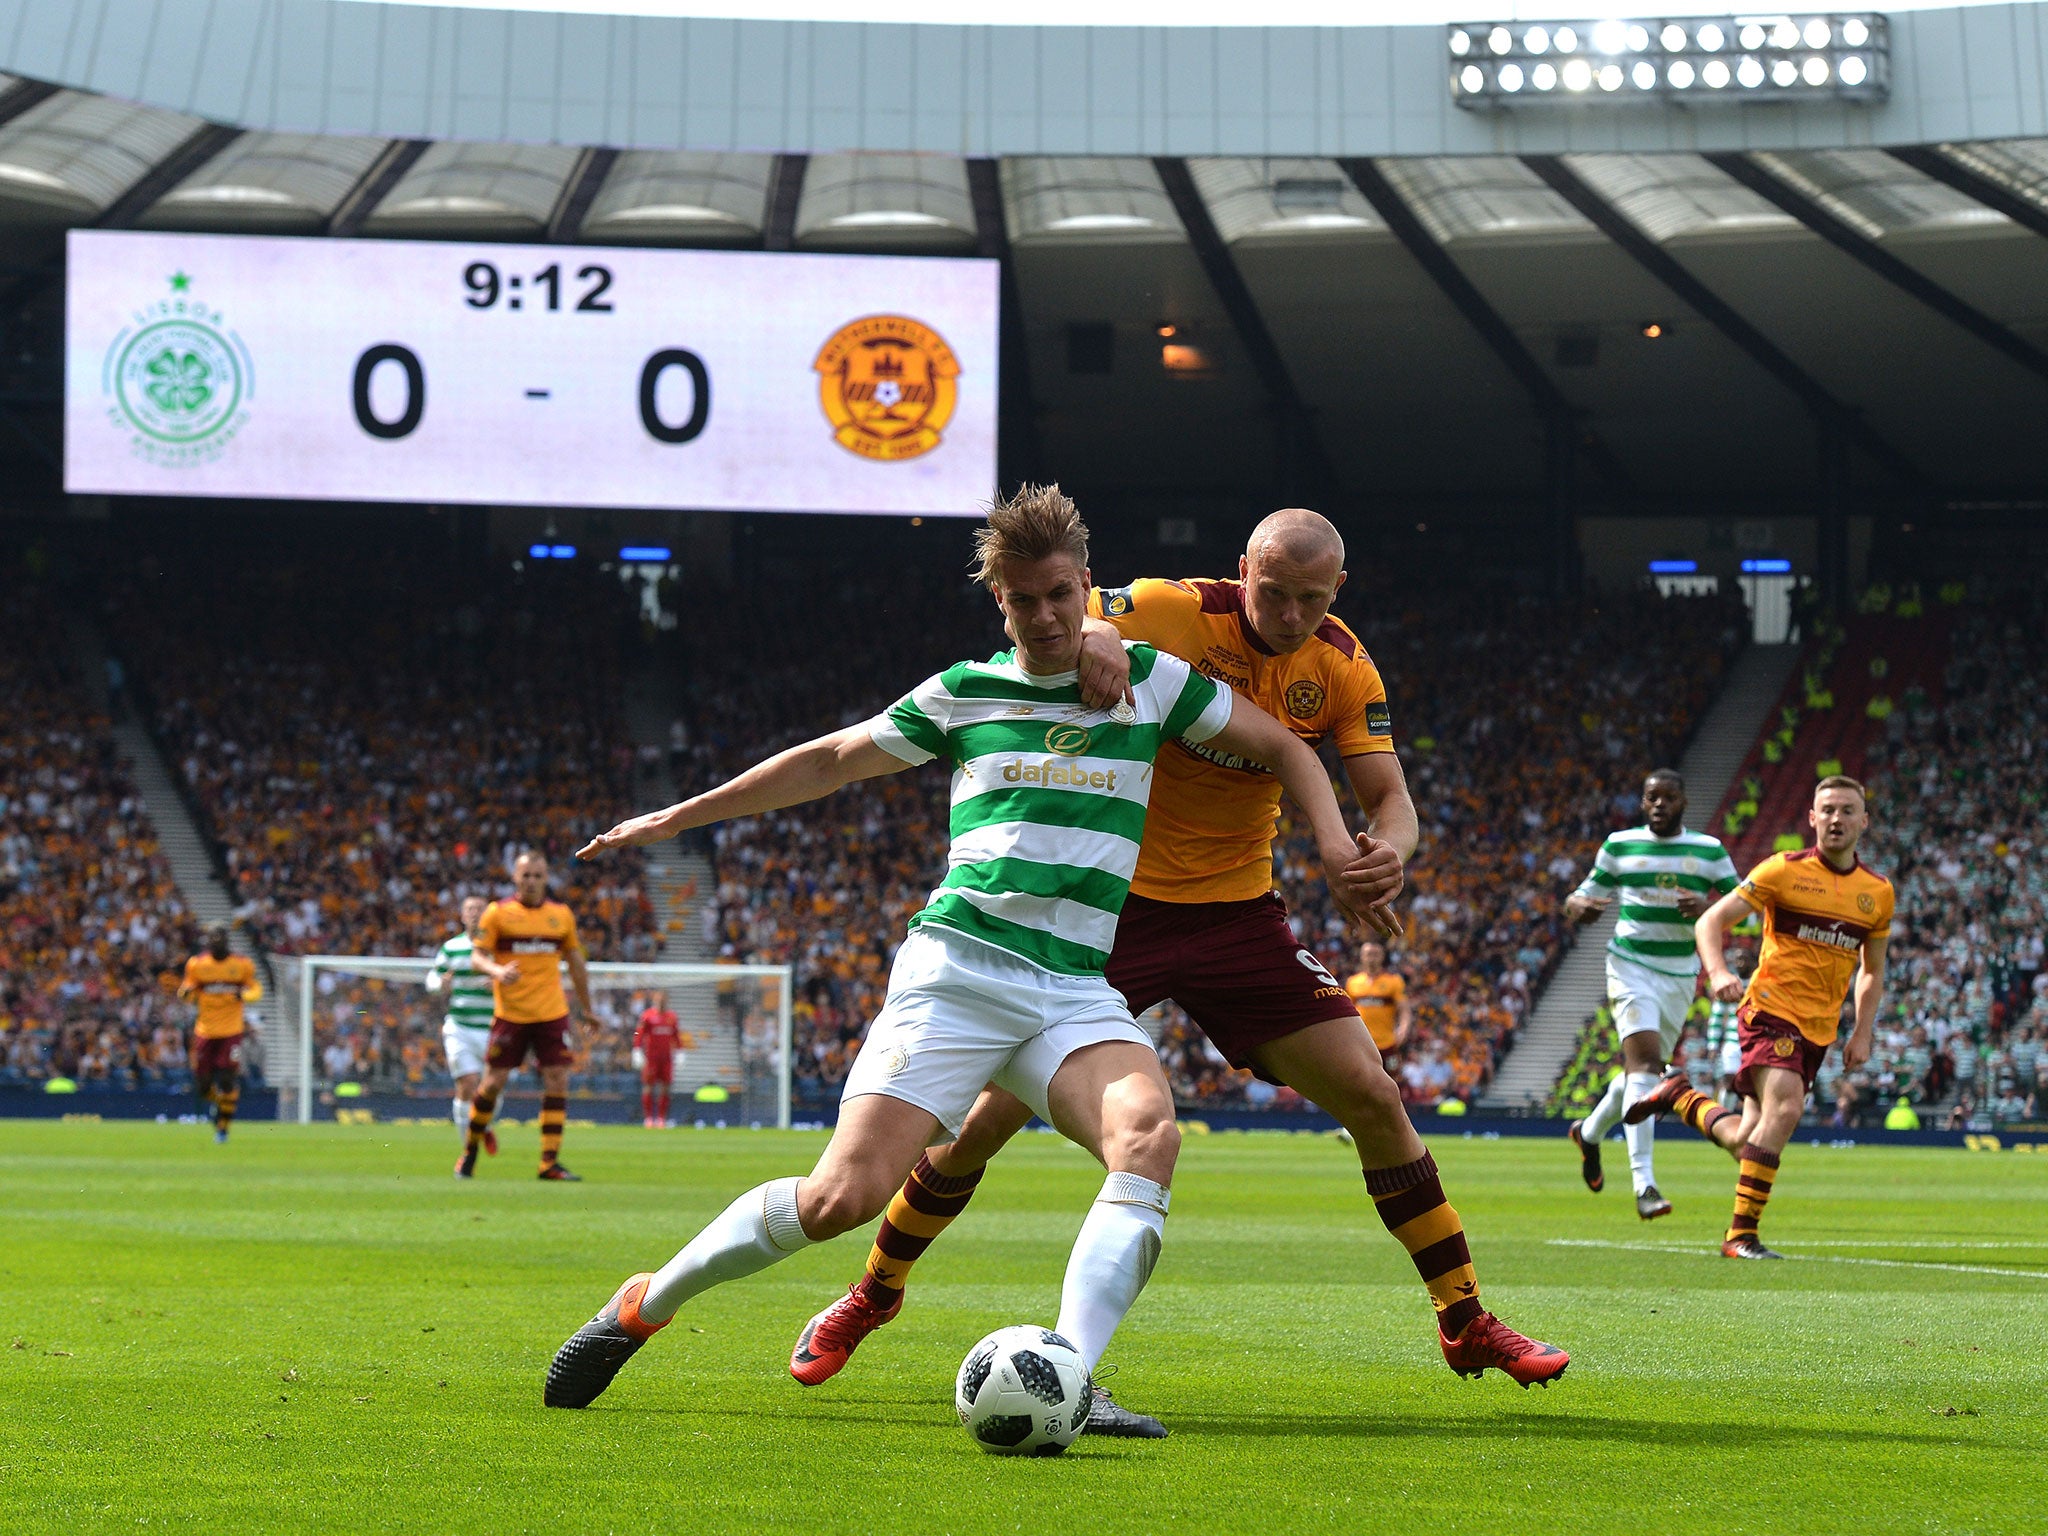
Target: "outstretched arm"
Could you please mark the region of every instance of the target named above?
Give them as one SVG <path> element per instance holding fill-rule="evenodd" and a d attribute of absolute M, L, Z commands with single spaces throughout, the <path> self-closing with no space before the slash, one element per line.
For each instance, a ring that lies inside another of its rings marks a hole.
<path fill-rule="evenodd" d="M 1360 848 L 1351 836 L 1321 761 L 1300 738 L 1242 695 L 1235 698 L 1229 720 L 1212 740 L 1224 749 L 1274 770 L 1290 799 L 1310 822 L 1333 897 L 1352 919 L 1391 938 L 1400 932 L 1400 923 L 1387 908 L 1373 906 L 1354 868 L 1361 863 Z"/>
<path fill-rule="evenodd" d="M 912 765 L 876 746 L 865 721 L 781 752 L 712 790 L 661 810 L 630 819 L 591 840 L 576 856 L 587 859 L 612 848 L 642 846 L 671 838 L 686 830 L 763 813 L 823 798 L 848 784 L 901 770 Z"/>

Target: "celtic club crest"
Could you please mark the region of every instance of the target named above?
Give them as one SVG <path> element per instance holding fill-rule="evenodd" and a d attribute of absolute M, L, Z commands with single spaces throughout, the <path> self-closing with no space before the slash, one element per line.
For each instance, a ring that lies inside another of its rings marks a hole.
<path fill-rule="evenodd" d="M 245 346 L 225 324 L 221 311 L 186 295 L 192 280 L 180 272 L 169 280 L 174 295 L 135 315 L 135 322 L 117 336 L 106 357 L 103 383 L 112 400 L 107 412 L 112 425 L 127 432 L 136 455 L 166 467 L 192 466 L 216 460 L 247 420 L 246 401 L 252 392 L 253 372 Z"/>

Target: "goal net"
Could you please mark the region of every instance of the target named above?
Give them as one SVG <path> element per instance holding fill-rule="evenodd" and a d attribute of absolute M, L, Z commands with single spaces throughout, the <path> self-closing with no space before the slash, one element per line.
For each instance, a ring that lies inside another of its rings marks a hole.
<path fill-rule="evenodd" d="M 792 977 L 789 966 L 591 962 L 589 968 L 595 1030 L 571 1038 L 590 1042 L 571 1070 L 571 1114 L 602 1119 L 639 1120 L 640 1073 L 630 1061 L 635 1024 L 648 1005 L 661 1000 L 678 1018 L 680 1034 L 672 1083 L 672 1117 L 681 1122 L 788 1127 L 790 1122 Z M 450 1074 L 442 1043 L 446 996 L 425 989 L 432 960 L 412 957 L 319 955 L 272 957 L 278 980 L 276 1023 L 266 1044 L 267 1081 L 278 1090 L 279 1118 L 304 1121 L 367 1096 L 381 1103 L 397 1093 L 421 1099 L 423 1114 L 444 1113 Z M 511 1083 L 513 1094 L 534 1087 L 530 1066 Z"/>

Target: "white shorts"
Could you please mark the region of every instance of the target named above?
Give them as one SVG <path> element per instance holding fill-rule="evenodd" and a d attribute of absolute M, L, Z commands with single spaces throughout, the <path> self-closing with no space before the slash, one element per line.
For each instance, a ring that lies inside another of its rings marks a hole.
<path fill-rule="evenodd" d="M 890 1096 L 929 1111 L 955 1137 L 983 1087 L 992 1084 L 1015 1094 L 1049 1123 L 1049 1084 L 1066 1056 L 1089 1045 L 1123 1040 L 1151 1049 L 1150 1039 L 1134 1020 L 1122 995 L 1100 977 L 1071 977 L 1048 972 L 996 948 L 939 928 L 913 930 L 898 950 L 884 1004 L 846 1078 L 841 1103 L 872 1093 Z"/>
<path fill-rule="evenodd" d="M 442 1037 L 450 1074 L 456 1078 L 484 1073 L 486 1056 L 491 1030 L 487 1027 L 473 1027 L 444 1022 Z"/>
<path fill-rule="evenodd" d="M 1717 1071 L 1719 1078 L 1731 1078 L 1740 1074 L 1742 1049 L 1739 1039 L 1731 1038 L 1723 1043 L 1720 1050 Z"/>
<path fill-rule="evenodd" d="M 1659 1035 L 1663 1056 L 1668 1062 L 1679 1039 L 1696 992 L 1696 977 L 1668 975 L 1608 952 L 1606 966 L 1610 1007 L 1618 1037 L 1654 1032 Z"/>

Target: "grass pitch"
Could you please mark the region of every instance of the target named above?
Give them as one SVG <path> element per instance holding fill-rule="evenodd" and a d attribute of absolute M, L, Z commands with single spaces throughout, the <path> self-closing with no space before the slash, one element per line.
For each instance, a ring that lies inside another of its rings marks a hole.
<path fill-rule="evenodd" d="M 452 1181 L 453 1132 L 423 1127 L 243 1125 L 224 1149 L 196 1126 L 10 1123 L 0 1164 L 0 1524 L 11 1532 L 135 1529 L 565 1533 L 630 1530 L 859 1532 L 1400 1530 L 1422 1532 L 2040 1532 L 2048 1445 L 2048 1163 L 2022 1154 L 1792 1146 L 1764 1234 L 1802 1262 L 1739 1265 L 1714 1256 L 1733 1180 L 1730 1161 L 1676 1130 L 1660 1141 L 1659 1172 L 1678 1214 L 1649 1227 L 1634 1219 L 1618 1143 L 1606 1194 L 1586 1194 L 1564 1140 L 1446 1140 L 1434 1148 L 1469 1229 L 1487 1302 L 1518 1327 L 1572 1350 L 1570 1373 L 1548 1392 L 1456 1379 L 1442 1364 L 1413 1268 L 1373 1218 L 1349 1150 L 1324 1137 L 1189 1137 L 1161 1268 L 1113 1347 L 1119 1396 L 1170 1423 L 1165 1443 L 1082 1440 L 1065 1458 L 1011 1461 L 982 1455 L 953 1423 L 950 1381 L 966 1347 L 995 1325 L 1053 1319 L 1065 1254 L 1101 1176 L 1081 1154 L 1047 1136 L 1022 1139 L 994 1168 L 970 1210 L 917 1269 L 906 1311 L 825 1388 L 802 1390 L 784 1372 L 795 1332 L 859 1271 L 866 1238 L 849 1237 L 699 1299 L 583 1414 L 542 1410 L 539 1386 L 552 1350 L 631 1270 L 656 1264 L 746 1186 L 810 1166 L 818 1135 L 572 1128 L 565 1152 L 588 1183 L 557 1187 L 532 1180 L 534 1130 L 513 1130 L 472 1186 Z"/>

